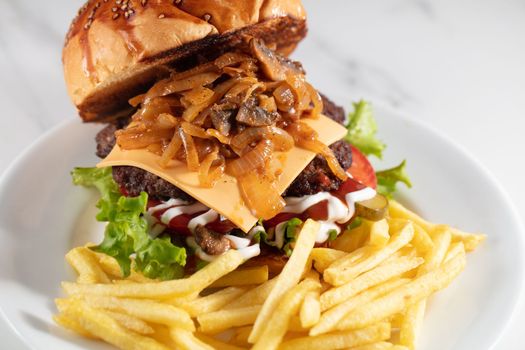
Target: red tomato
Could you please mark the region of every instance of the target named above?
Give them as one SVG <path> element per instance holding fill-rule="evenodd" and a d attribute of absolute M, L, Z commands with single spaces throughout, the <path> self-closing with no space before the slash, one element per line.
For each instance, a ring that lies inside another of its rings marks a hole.
<path fill-rule="evenodd" d="M 377 185 L 377 181 L 374 169 L 364 154 L 357 149 L 353 146 L 351 146 L 352 152 L 352 164 L 348 171 L 353 177 L 355 179 L 365 185 L 371 187 L 375 189 Z"/>

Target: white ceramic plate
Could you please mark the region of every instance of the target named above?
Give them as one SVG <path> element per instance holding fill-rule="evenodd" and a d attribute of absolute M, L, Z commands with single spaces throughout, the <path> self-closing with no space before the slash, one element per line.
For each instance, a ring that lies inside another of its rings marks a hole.
<path fill-rule="evenodd" d="M 507 197 L 486 170 L 462 150 L 429 128 L 385 110 L 376 110 L 381 137 L 388 145 L 383 166 L 391 166 L 406 157 L 414 188 L 400 191 L 400 200 L 431 220 L 451 224 L 463 229 L 486 233 L 489 239 L 475 252 L 468 256 L 467 268 L 449 288 L 432 298 L 425 321 L 419 349 L 431 350 L 456 349 L 488 349 L 495 343 L 509 320 L 522 287 L 523 275 L 523 231 L 518 218 Z M 64 254 L 72 247 L 94 239 L 101 231 L 101 226 L 94 221 L 96 192 L 71 185 L 69 173 L 74 166 L 93 166 L 96 162 L 94 136 L 100 126 L 86 125 L 72 121 L 61 125 L 44 136 L 20 157 L 6 173 L 0 184 L 0 199 L 3 207 L 0 213 L 0 308 L 3 315 L 3 322 L 7 322 L 30 349 L 97 349 L 110 348 L 97 342 L 86 341 L 58 328 L 51 320 L 54 311 L 53 299 L 61 294 L 59 282 L 74 277 L 64 262 Z"/>

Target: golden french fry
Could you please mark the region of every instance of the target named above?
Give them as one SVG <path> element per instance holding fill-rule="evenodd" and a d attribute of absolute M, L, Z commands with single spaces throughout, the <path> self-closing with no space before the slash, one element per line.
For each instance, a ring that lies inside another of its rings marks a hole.
<path fill-rule="evenodd" d="M 425 259 L 417 257 L 413 258 L 407 257 L 399 257 L 387 261 L 373 269 L 359 276 L 352 281 L 344 285 L 328 290 L 322 294 L 320 299 L 321 305 L 321 310 L 324 311 L 345 301 L 357 294 L 371 287 L 387 281 L 392 278 L 400 275 L 417 267 L 423 263 Z"/>
<path fill-rule="evenodd" d="M 313 336 L 329 332 L 336 329 L 337 323 L 354 309 L 371 301 L 380 296 L 385 294 L 394 289 L 408 282 L 410 279 L 402 279 L 396 278 L 366 290 L 361 293 L 330 309 L 323 313 L 318 323 L 310 330 L 309 335 Z"/>
<path fill-rule="evenodd" d="M 346 256 L 336 261 L 337 264 L 334 268 L 332 265 L 324 271 L 323 276 L 327 282 L 335 286 L 340 286 L 354 279 L 361 274 L 373 268 L 378 265 L 390 256 L 410 242 L 414 233 L 413 225 L 409 224 L 393 235 L 391 241 L 383 248 L 376 251 L 370 255 L 355 263 L 348 263 L 349 258 Z"/>
<path fill-rule="evenodd" d="M 103 295 L 123 297 L 146 298 L 165 298 L 181 296 L 201 291 L 210 285 L 221 277 L 234 270 L 244 262 L 245 258 L 236 250 L 231 250 L 221 255 L 215 260 L 188 278 L 176 280 L 148 283 L 133 283 L 120 285 L 102 284 L 85 285 L 75 283 L 63 282 L 62 286 L 69 295 L 86 294 Z"/>
<path fill-rule="evenodd" d="M 130 299 L 103 296 L 89 295 L 85 295 L 83 298 L 86 304 L 93 308 L 104 309 L 115 311 L 124 312 L 131 316 L 139 318 L 146 321 L 184 329 L 192 331 L 195 330 L 194 324 L 187 312 L 174 306 L 150 300 Z"/>
<path fill-rule="evenodd" d="M 221 310 L 201 315 L 197 317 L 199 324 L 199 332 L 210 334 L 215 334 L 230 328 L 253 324 L 262 307 L 261 305 L 256 305 L 254 306 L 225 310 Z"/>
<path fill-rule="evenodd" d="M 267 281 L 269 273 L 268 265 L 253 267 L 241 268 L 231 272 L 228 274 L 222 277 L 213 283 L 209 288 L 218 288 L 232 286 L 237 286 L 256 285 L 261 284 Z"/>
<path fill-rule="evenodd" d="M 256 343 L 259 339 L 264 327 L 268 322 L 275 308 L 278 304 L 280 300 L 286 292 L 299 282 L 305 268 L 307 260 L 314 245 L 317 234 L 320 228 L 320 224 L 308 218 L 304 224 L 299 234 L 294 248 L 290 258 L 280 274 L 277 278 L 277 282 L 264 303 L 260 312 L 254 324 L 254 326 L 249 338 L 250 343 Z"/>
<path fill-rule="evenodd" d="M 196 337 L 195 337 L 193 333 L 189 331 L 184 329 L 172 328 L 170 331 L 170 335 L 178 349 L 185 350 L 214 350 L 214 348 Z"/>
<path fill-rule="evenodd" d="M 307 293 L 316 289 L 320 289 L 320 283 L 311 279 L 306 279 L 288 291 L 283 297 L 276 308 L 271 315 L 268 322 L 263 327 L 259 339 L 254 345 L 252 349 L 255 350 L 270 350 L 277 349 L 287 330 L 287 326 L 292 316 L 297 313 Z"/>
<path fill-rule="evenodd" d="M 103 253 L 94 253 L 97 259 L 100 266 L 106 274 L 116 278 L 123 279 L 122 271 L 115 258 L 112 257 Z M 138 273 L 131 269 L 130 274 L 124 281 L 137 282 L 145 283 L 148 282 L 155 282 L 155 280 L 146 277 L 140 273 Z"/>
<path fill-rule="evenodd" d="M 419 225 L 432 235 L 437 225 L 421 218 L 420 216 L 409 210 L 396 201 L 392 200 L 389 203 L 389 213 L 391 217 L 407 219 L 414 222 Z M 486 235 L 469 233 L 450 227 L 453 242 L 457 242 L 460 241 L 464 243 L 466 252 L 473 251 L 486 237 Z"/>
<path fill-rule="evenodd" d="M 342 233 L 330 244 L 333 249 L 344 251 L 349 253 L 363 246 L 366 241 L 369 237 L 369 233 L 368 229 L 365 225 L 361 225 L 356 228 L 349 230 L 347 230 Z"/>
<path fill-rule="evenodd" d="M 252 326 L 244 326 L 246 327 L 242 327 L 236 328 L 234 336 L 229 341 L 237 345 L 245 347 L 251 347 L 251 346 L 248 342 L 248 338 L 253 328 Z"/>
<path fill-rule="evenodd" d="M 369 327 L 357 330 L 351 331 L 336 332 L 322 335 L 301 337 L 284 342 L 279 348 L 281 350 L 293 350 L 297 349 L 306 350 L 315 350 L 322 349 L 324 350 L 349 348 L 389 339 L 391 330 L 389 323 L 383 322 Z"/>
<path fill-rule="evenodd" d="M 466 253 L 465 252 L 465 250 L 463 242 L 457 242 L 451 244 L 449 250 L 446 255 L 444 261 L 444 262 L 448 262 L 451 259 L 458 255 Z"/>
<path fill-rule="evenodd" d="M 411 349 L 415 349 L 416 338 L 423 321 L 426 305 L 426 300 L 423 299 L 411 306 L 405 311 L 403 321 L 400 326 L 400 344 L 406 346 Z M 425 255 L 425 263 L 420 266 L 418 270 L 417 276 L 421 276 L 439 267 L 442 263 L 449 248 L 451 240 L 451 234 L 448 227 L 444 226 L 436 229 L 433 236 L 434 247 Z"/>
<path fill-rule="evenodd" d="M 370 226 L 369 230 L 370 230 L 368 245 L 379 248 L 381 248 L 387 245 L 390 238 L 389 231 L 389 226 L 386 219 L 382 219 L 382 220 L 377 221 L 366 224 Z"/>
<path fill-rule="evenodd" d="M 83 300 L 77 299 L 67 299 L 62 306 L 62 312 L 66 318 L 73 319 L 79 323 L 83 329 L 97 337 L 121 349 L 140 350 L 144 349 L 153 350 L 168 350 L 169 348 L 153 339 L 145 336 L 139 335 L 122 327 L 112 318 L 103 311 L 89 307 Z"/>
<path fill-rule="evenodd" d="M 93 335 L 84 329 L 80 323 L 77 320 L 69 318 L 62 314 L 56 314 L 58 315 L 53 315 L 53 319 L 56 323 L 64 328 L 74 332 L 84 337 L 92 339 L 97 339 L 97 337 Z"/>
<path fill-rule="evenodd" d="M 142 320 L 136 317 L 129 315 L 125 313 L 106 310 L 105 309 L 105 313 L 114 319 L 122 326 L 130 330 L 140 334 L 146 335 L 154 333 L 154 329 Z"/>
<path fill-rule="evenodd" d="M 347 350 L 408 350 L 406 347 L 392 344 L 393 343 L 385 342 L 376 342 L 378 343 L 374 343 L 351 348 Z"/>
<path fill-rule="evenodd" d="M 66 261 L 75 269 L 78 274 L 77 282 L 80 283 L 90 284 L 97 283 L 111 283 L 108 277 L 99 265 L 97 260 L 93 251 L 86 247 L 77 247 L 68 252 L 65 257 Z"/>
<path fill-rule="evenodd" d="M 338 325 L 338 329 L 358 329 L 382 320 L 392 315 L 400 312 L 409 306 L 439 290 L 444 288 L 450 284 L 454 278 L 458 276 L 465 266 L 465 255 L 458 255 L 440 267 L 425 274 L 399 287 L 388 294 L 358 308 L 341 320 Z"/>
<path fill-rule="evenodd" d="M 336 260 L 346 255 L 347 253 L 343 251 L 338 250 L 329 248 L 313 248 L 310 255 L 314 262 L 314 266 L 317 271 L 321 273 L 330 265 Z"/>
<path fill-rule="evenodd" d="M 229 309 L 241 308 L 254 305 L 262 305 L 267 298 L 271 291 L 274 287 L 277 281 L 277 277 L 272 279 L 248 291 L 235 300 L 227 304 L 222 308 L 226 310 Z"/>
<path fill-rule="evenodd" d="M 301 306 L 299 315 L 300 317 L 301 325 L 305 328 L 310 328 L 318 323 L 321 315 L 320 296 L 319 290 L 307 293 Z"/>
<path fill-rule="evenodd" d="M 415 247 L 419 254 L 424 254 L 433 248 L 433 244 L 432 239 L 427 231 L 422 227 L 416 223 L 406 219 L 396 218 L 388 218 L 388 222 L 391 229 L 399 229 L 404 226 L 408 223 L 412 223 L 414 227 L 414 235 L 412 239 L 411 244 Z"/>
<path fill-rule="evenodd" d="M 288 332 L 301 333 L 306 333 L 308 332 L 308 328 L 303 327 L 299 316 L 293 315 L 290 319 L 288 325 Z"/>
<path fill-rule="evenodd" d="M 210 336 L 204 334 L 198 333 L 196 333 L 195 336 L 196 337 L 203 342 L 209 345 L 215 349 L 224 350 L 244 350 L 245 348 L 226 343 Z M 246 338 L 246 340 L 248 335 L 247 333 Z"/>
<path fill-rule="evenodd" d="M 245 287 L 229 287 L 211 294 L 204 297 L 200 297 L 185 303 L 181 303 L 181 307 L 189 313 L 191 317 L 196 317 L 200 315 L 212 312 L 217 311 L 227 304 L 245 293 L 248 289 Z"/>

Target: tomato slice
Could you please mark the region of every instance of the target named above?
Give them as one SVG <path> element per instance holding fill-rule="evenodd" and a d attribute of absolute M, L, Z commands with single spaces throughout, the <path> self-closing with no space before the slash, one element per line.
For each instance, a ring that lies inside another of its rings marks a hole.
<path fill-rule="evenodd" d="M 369 187 L 376 188 L 377 186 L 377 181 L 376 177 L 375 172 L 372 166 L 365 155 L 355 147 L 351 145 L 352 155 L 352 164 L 348 171 L 352 176 L 356 180 Z"/>

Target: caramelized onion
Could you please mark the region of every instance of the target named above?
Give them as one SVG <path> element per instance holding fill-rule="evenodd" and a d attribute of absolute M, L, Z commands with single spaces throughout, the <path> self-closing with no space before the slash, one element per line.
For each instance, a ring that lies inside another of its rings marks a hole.
<path fill-rule="evenodd" d="M 181 139 L 179 131 L 178 131 L 176 132 L 175 132 L 170 142 L 162 154 L 161 159 L 160 157 L 159 163 L 162 167 L 166 167 L 168 165 L 169 161 L 173 159 L 179 150 L 182 144 L 182 139 Z"/>
<path fill-rule="evenodd" d="M 306 86 L 313 104 L 313 108 L 310 114 L 311 118 L 318 119 L 323 110 L 323 102 L 321 97 L 319 93 L 312 85 L 307 82 L 306 81 Z"/>
<path fill-rule="evenodd" d="M 273 95 L 275 99 L 278 109 L 285 112 L 292 112 L 294 108 L 295 102 L 295 98 L 293 93 L 288 84 L 282 83 L 273 91 Z"/>
<path fill-rule="evenodd" d="M 273 126 L 268 126 L 266 127 L 255 127 L 249 128 L 232 138 L 231 145 L 239 150 L 243 150 L 252 143 L 260 140 L 267 139 L 272 141 L 276 150 L 282 151 L 286 151 L 292 148 L 294 144 L 293 138 L 283 129 Z"/>
<path fill-rule="evenodd" d="M 191 135 L 186 134 L 182 129 L 179 129 L 179 134 L 181 138 L 184 148 L 187 165 L 188 169 L 192 171 L 199 171 L 199 161 L 198 152 L 196 148 L 195 144 Z"/>
<path fill-rule="evenodd" d="M 216 138 L 218 140 L 223 144 L 229 145 L 231 141 L 231 138 L 222 134 L 217 130 L 215 129 L 210 128 L 206 130 L 206 133 L 211 136 Z"/>
<path fill-rule="evenodd" d="M 231 175 L 235 177 L 239 177 L 251 172 L 259 170 L 265 168 L 272 155 L 272 151 L 273 147 L 272 143 L 268 141 L 261 141 L 257 146 L 250 151 L 240 157 L 240 158 L 230 161 L 227 166 L 227 170 Z"/>
<path fill-rule="evenodd" d="M 210 100 L 214 94 L 213 90 L 207 88 L 202 86 L 198 86 L 183 94 L 183 96 L 180 101 L 184 107 L 188 107 L 195 104 L 201 104 L 205 103 Z"/>
<path fill-rule="evenodd" d="M 200 184 L 202 187 L 211 188 L 213 184 L 210 177 L 210 169 L 213 163 L 219 155 L 219 149 L 217 146 L 213 151 L 206 155 L 200 165 L 199 170 L 199 176 L 198 174 Z"/>
<path fill-rule="evenodd" d="M 255 172 L 250 172 L 241 177 L 237 178 L 242 195 L 247 205 L 252 211 L 255 216 L 262 219 L 267 220 L 278 214 L 284 207 L 285 203 L 279 192 L 278 192 L 274 183 L 265 177 Z"/>
<path fill-rule="evenodd" d="M 206 139 L 210 138 L 210 134 L 207 134 L 206 130 L 193 124 L 186 122 L 182 122 L 181 126 L 185 133 L 192 136 Z"/>
<path fill-rule="evenodd" d="M 221 75 L 211 72 L 203 73 L 192 76 L 179 80 L 173 80 L 169 78 L 161 81 L 154 85 L 146 94 L 145 101 L 147 101 L 155 97 L 164 96 L 175 93 L 193 89 L 193 88 L 206 85 L 211 83 L 217 79 Z"/>

